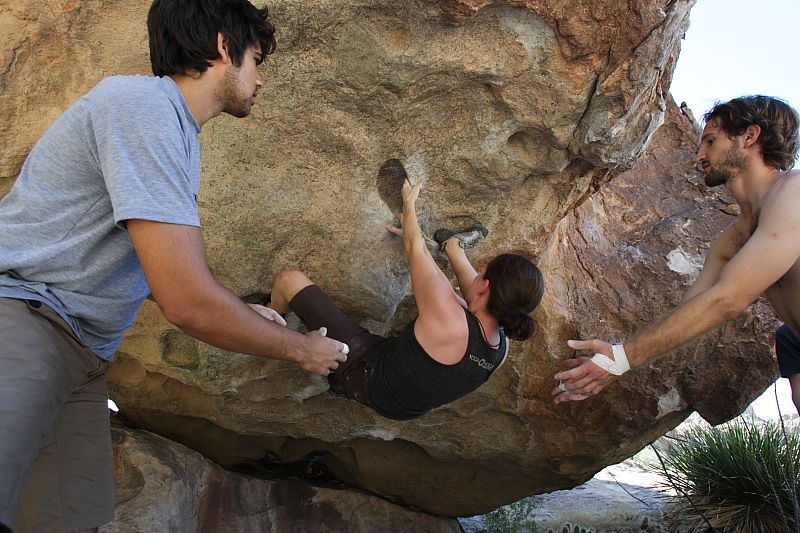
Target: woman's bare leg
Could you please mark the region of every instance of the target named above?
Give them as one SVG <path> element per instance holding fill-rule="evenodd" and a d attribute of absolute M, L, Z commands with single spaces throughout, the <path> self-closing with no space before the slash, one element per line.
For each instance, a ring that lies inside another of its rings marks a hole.
<path fill-rule="evenodd" d="M 306 275 L 299 271 L 295 270 L 287 270 L 279 273 L 274 283 L 271 294 L 271 301 L 267 306 L 283 314 L 289 313 L 289 304 L 296 294 L 306 287 L 314 284 Z"/>

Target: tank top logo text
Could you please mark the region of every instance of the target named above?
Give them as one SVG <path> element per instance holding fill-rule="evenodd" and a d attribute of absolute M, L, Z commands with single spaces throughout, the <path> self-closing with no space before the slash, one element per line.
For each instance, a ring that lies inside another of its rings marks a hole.
<path fill-rule="evenodd" d="M 487 370 L 492 370 L 495 365 L 489 362 L 483 358 L 479 358 L 469 353 L 469 359 L 480 367 Z"/>

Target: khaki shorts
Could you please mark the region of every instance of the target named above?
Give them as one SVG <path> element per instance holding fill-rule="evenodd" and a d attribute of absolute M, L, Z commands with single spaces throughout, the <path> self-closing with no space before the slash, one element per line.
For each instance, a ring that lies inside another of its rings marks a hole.
<path fill-rule="evenodd" d="M 114 507 L 114 476 L 105 372 L 107 365 L 73 336 L 70 329 L 53 310 L 38 302 L 0 298 L 0 522 L 19 532 L 67 532 L 100 526 L 112 520 Z"/>

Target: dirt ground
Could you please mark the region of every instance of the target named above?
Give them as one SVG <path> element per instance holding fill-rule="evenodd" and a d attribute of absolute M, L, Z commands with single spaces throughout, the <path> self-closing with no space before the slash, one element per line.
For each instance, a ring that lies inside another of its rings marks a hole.
<path fill-rule="evenodd" d="M 540 532 L 545 533 L 550 529 L 555 533 L 561 533 L 565 525 L 569 524 L 571 533 L 575 525 L 588 531 L 621 533 L 646 531 L 657 533 L 669 531 L 661 516 L 664 500 L 663 477 L 642 468 L 641 461 L 651 460 L 644 451 L 640 456 L 606 468 L 585 484 L 574 488 L 531 497 L 533 504 L 533 516 Z M 459 520 L 466 533 L 477 533 L 485 529 L 482 515 Z"/>

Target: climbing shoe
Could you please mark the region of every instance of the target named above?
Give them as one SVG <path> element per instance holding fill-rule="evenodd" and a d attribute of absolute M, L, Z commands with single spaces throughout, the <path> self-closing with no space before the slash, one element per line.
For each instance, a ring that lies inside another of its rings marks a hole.
<path fill-rule="evenodd" d="M 468 228 L 460 232 L 455 232 L 446 228 L 442 228 L 435 231 L 433 237 L 438 244 L 441 251 L 445 251 L 446 242 L 453 238 L 458 239 L 459 243 L 462 248 L 472 248 L 482 239 L 488 235 L 488 228 L 477 225 Z"/>

